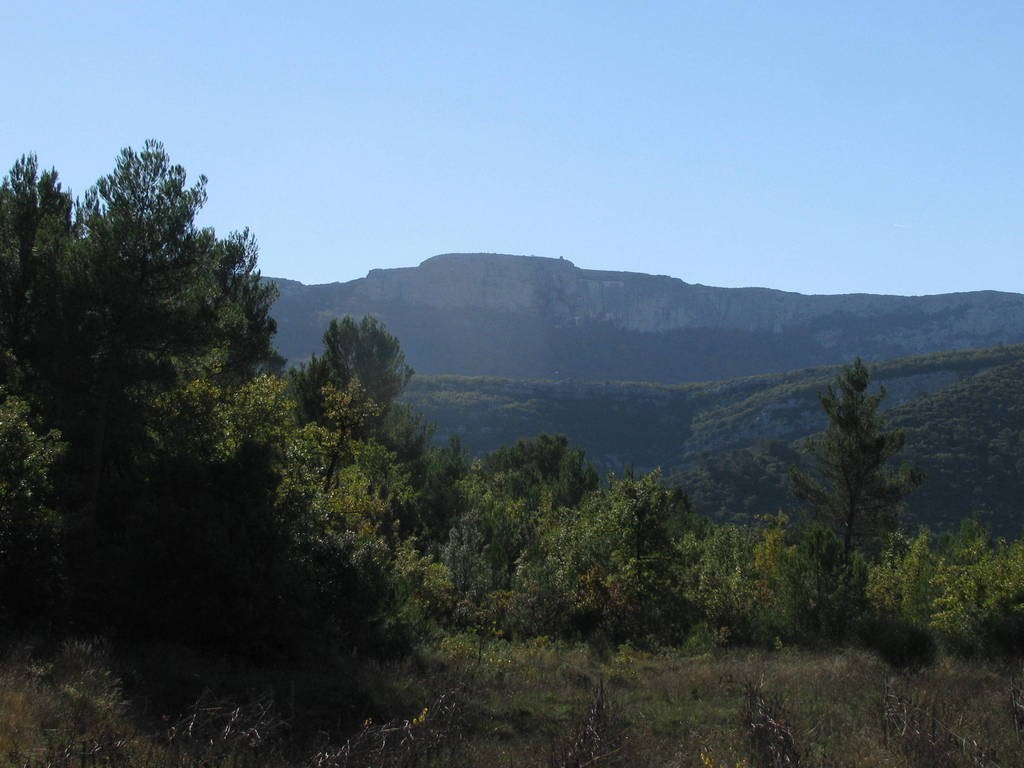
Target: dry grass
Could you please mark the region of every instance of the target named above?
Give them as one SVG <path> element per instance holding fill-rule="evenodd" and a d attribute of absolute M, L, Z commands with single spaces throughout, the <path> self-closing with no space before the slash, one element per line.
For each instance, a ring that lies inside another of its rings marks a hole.
<path fill-rule="evenodd" d="M 1014 680 L 1003 668 L 944 663 L 927 670 L 914 677 L 893 681 L 886 692 L 886 736 L 892 747 L 904 754 L 909 765 L 932 768 L 986 768 L 1021 765 L 1024 761 L 1024 750 L 1017 732 L 1015 718 Z"/>
<path fill-rule="evenodd" d="M 117 676 L 112 672 L 107 645 L 100 641 L 65 641 L 56 652 L 39 658 L 28 645 L 20 645 L 9 651 L 0 668 L 0 756 L 6 764 L 19 766 L 122 765 L 150 750 L 150 746 L 138 737 L 129 718 Z"/>
<path fill-rule="evenodd" d="M 643 652 L 627 647 L 602 652 L 587 647 L 453 637 L 395 665 L 360 664 L 360 686 L 373 692 L 350 696 L 351 686 L 327 679 L 311 698 L 302 689 L 283 705 L 281 686 L 268 685 L 264 671 L 249 670 L 247 681 L 260 696 L 220 700 L 209 694 L 164 720 L 124 694 L 108 650 L 101 642 L 71 642 L 45 657 L 22 646 L 0 662 L 0 764 L 35 767 L 187 768 L 191 766 L 474 766 L 727 768 L 786 765 L 818 768 L 1024 766 L 1024 750 L 1014 722 L 1013 674 L 1005 667 L 947 660 L 914 675 L 896 676 L 877 657 L 861 652 L 732 652 L 694 657 L 671 651 Z M 951 739 L 934 739 L 931 717 L 978 751 L 951 749 Z M 886 705 L 898 700 L 907 706 L 903 724 L 885 718 Z M 772 753 L 768 743 L 786 745 Z M 348 713 L 332 720 L 327 712 Z"/>
<path fill-rule="evenodd" d="M 950 722 L 995 754 L 1002 767 L 1024 765 L 1024 755 L 1014 729 L 1010 677 L 999 668 L 949 659 L 919 674 L 898 677 L 874 655 L 852 650 L 831 653 L 783 652 L 737 652 L 691 657 L 674 652 L 646 653 L 625 647 L 604 656 L 579 647 L 562 648 L 494 642 L 479 649 L 449 641 L 446 655 L 434 661 L 448 671 L 472 678 L 469 706 L 478 716 L 464 752 L 464 765 L 538 765 L 537 754 L 547 743 L 557 745 L 571 735 L 587 708 L 594 689 L 601 682 L 619 723 L 620 752 L 634 766 L 690 767 L 756 765 L 765 763 L 750 735 L 748 697 L 752 685 L 782 718 L 803 766 L 823 768 L 914 768 L 916 756 L 887 736 L 882 721 L 887 680 L 924 702 L 945 701 Z"/>

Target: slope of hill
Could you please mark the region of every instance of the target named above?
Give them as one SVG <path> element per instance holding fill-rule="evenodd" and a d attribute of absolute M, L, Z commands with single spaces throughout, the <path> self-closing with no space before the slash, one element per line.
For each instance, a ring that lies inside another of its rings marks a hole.
<path fill-rule="evenodd" d="M 580 269 L 565 260 L 491 254 L 451 254 L 430 258 L 415 268 L 374 270 L 365 278 L 344 283 L 309 286 L 286 280 L 277 281 L 281 294 L 273 309 L 278 326 L 278 350 L 294 363 L 318 351 L 322 333 L 332 316 L 374 314 L 400 339 L 410 364 L 420 373 L 523 378 L 623 379 L 673 383 L 719 379 L 848 361 L 856 355 L 876 359 L 1024 341 L 1024 295 L 989 291 L 916 297 L 868 295 L 809 296 L 761 288 L 726 289 L 690 284 L 671 277 Z"/>
<path fill-rule="evenodd" d="M 1016 538 L 1024 532 L 1024 508 L 1021 503 L 1024 486 L 1024 359 L 965 375 L 934 394 L 920 396 L 890 410 L 890 424 L 905 429 L 907 440 L 903 458 L 920 466 L 928 480 L 910 498 L 904 523 L 911 527 L 921 524 L 948 529 L 967 516 L 977 516 L 999 535 Z M 793 506 L 786 485 L 787 466 L 803 460 L 799 440 L 759 440 L 744 445 L 738 441 L 732 448 L 693 455 L 673 472 L 673 479 L 685 487 L 699 508 L 718 519 L 744 519 L 751 515 Z"/>
<path fill-rule="evenodd" d="M 439 440 L 457 433 L 466 447 L 477 454 L 541 432 L 567 433 L 602 471 L 620 471 L 629 464 L 642 471 L 659 466 L 685 487 L 700 510 L 719 519 L 743 521 L 754 515 L 793 507 L 786 486 L 787 467 L 801 460 L 800 441 L 826 425 L 817 397 L 840 370 L 834 366 L 708 383 L 671 386 L 650 384 L 525 381 L 453 377 L 416 377 L 404 397 L 438 425 Z M 873 382 L 887 387 L 886 407 L 892 423 L 907 429 L 906 458 L 919 463 L 930 479 L 911 499 L 906 521 L 946 527 L 977 511 L 1001 534 L 1019 535 L 1022 521 L 1018 500 L 1024 490 L 1024 345 L 904 358 L 872 365 Z"/>

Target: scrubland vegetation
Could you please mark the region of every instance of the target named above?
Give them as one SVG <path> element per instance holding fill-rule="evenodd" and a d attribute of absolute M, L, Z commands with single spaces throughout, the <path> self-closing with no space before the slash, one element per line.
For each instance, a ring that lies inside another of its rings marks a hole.
<path fill-rule="evenodd" d="M 189 766 L 218 765 L 373 766 L 445 765 L 604 766 L 907 766 L 1013 766 L 1021 763 L 1019 679 L 1008 665 L 948 658 L 914 674 L 897 674 L 875 655 L 857 650 L 730 650 L 704 654 L 534 641 L 481 640 L 477 635 L 452 635 L 399 661 L 335 660 L 318 671 L 209 662 L 177 647 L 112 650 L 98 641 L 67 641 L 48 652 L 17 645 L 0 667 L 0 748 L 9 765 Z M 191 678 L 202 674 L 206 686 L 195 693 Z"/>
<path fill-rule="evenodd" d="M 943 533 L 900 529 L 902 501 L 923 479 L 913 466 L 896 466 L 904 434 L 887 426 L 867 369 L 856 360 L 820 396 L 830 426 L 807 447 L 815 469 L 794 471 L 792 515 L 766 508 L 755 526 L 718 525 L 693 511 L 685 492 L 653 472 L 601 476 L 566 438 L 541 434 L 472 460 L 457 442 L 432 446 L 429 425 L 396 399 L 412 375 L 397 340 L 373 318 L 332 320 L 320 355 L 286 372 L 273 351 L 272 288 L 258 279 L 255 241 L 246 231 L 221 238 L 194 223 L 206 194 L 152 142 L 140 152 L 124 150 L 113 172 L 77 201 L 29 156 L 17 163 L 0 188 L 0 602 L 5 654 L 0 671 L 0 754 L 13 765 L 687 765 L 949 766 L 1021 764 L 1019 666 L 1024 634 L 1024 542 L 995 539 L 977 522 Z"/>

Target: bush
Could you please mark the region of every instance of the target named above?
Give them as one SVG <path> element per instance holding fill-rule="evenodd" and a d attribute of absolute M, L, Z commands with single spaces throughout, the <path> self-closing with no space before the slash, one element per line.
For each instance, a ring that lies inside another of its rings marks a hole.
<path fill-rule="evenodd" d="M 936 661 L 937 645 L 933 634 L 926 628 L 897 617 L 876 617 L 863 623 L 859 631 L 860 639 L 864 646 L 875 652 L 888 664 L 898 670 L 914 670 L 930 666 Z"/>
<path fill-rule="evenodd" d="M 56 431 L 41 435 L 34 429 L 28 404 L 18 397 L 10 396 L 0 386 L 0 615 L 20 620 L 39 617 L 58 595 L 60 573 L 59 518 L 46 502 L 51 492 L 51 469 L 64 449 Z"/>

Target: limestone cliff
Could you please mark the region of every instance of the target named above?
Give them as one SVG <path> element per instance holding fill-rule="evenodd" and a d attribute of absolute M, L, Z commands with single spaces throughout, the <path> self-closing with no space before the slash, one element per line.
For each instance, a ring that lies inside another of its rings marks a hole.
<path fill-rule="evenodd" d="M 319 335 L 331 316 L 376 314 L 400 337 L 414 366 L 425 372 L 544 377 L 623 378 L 675 381 L 715 378 L 847 360 L 855 355 L 876 358 L 1024 341 L 1024 296 L 993 291 L 913 297 L 861 294 L 812 296 L 763 288 L 732 289 L 703 286 L 664 276 L 580 269 L 567 260 L 493 254 L 447 254 L 431 258 L 414 268 L 371 271 L 366 278 L 342 284 L 298 287 L 290 281 L 274 310 L 279 322 L 281 352 L 291 359 L 303 359 L 319 347 Z M 686 354 L 686 364 L 671 358 Z"/>

